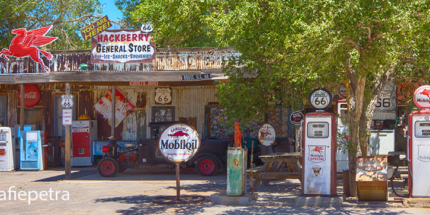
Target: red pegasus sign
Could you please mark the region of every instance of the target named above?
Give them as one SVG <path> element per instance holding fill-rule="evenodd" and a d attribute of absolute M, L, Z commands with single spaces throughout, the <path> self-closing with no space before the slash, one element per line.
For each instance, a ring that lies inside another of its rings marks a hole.
<path fill-rule="evenodd" d="M 168 134 L 168 136 L 176 137 L 189 136 L 188 134 L 182 131 L 177 131 L 179 132 L 176 132 L 173 134 L 172 135 Z"/>
<path fill-rule="evenodd" d="M 429 99 L 430 97 L 430 90 L 429 89 L 425 89 L 421 92 L 422 95 L 426 95 Z"/>
<path fill-rule="evenodd" d="M 4 49 L 0 52 L 0 56 L 2 55 L 6 60 L 10 60 L 6 56 L 20 57 L 24 57 L 28 56 L 34 61 L 38 63 L 42 66 L 43 71 L 48 72 L 49 68 L 45 65 L 39 55 L 39 51 L 50 60 L 53 56 L 48 52 L 40 50 L 35 46 L 43 46 L 55 41 L 58 37 L 48 37 L 44 35 L 49 32 L 53 25 L 41 28 L 29 31 L 28 32 L 25 28 L 15 29 L 10 32 L 17 35 L 12 40 L 9 49 Z"/>

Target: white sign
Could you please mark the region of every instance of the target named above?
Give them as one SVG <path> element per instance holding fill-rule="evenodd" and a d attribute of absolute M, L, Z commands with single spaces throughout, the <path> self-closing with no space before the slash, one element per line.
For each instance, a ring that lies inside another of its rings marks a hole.
<path fill-rule="evenodd" d="M 73 97 L 75 96 L 71 95 L 62 95 L 61 97 L 62 99 L 61 104 L 63 108 L 71 108 L 73 105 Z"/>
<path fill-rule="evenodd" d="M 210 79 L 212 78 L 212 74 L 210 73 L 206 73 L 202 74 L 198 74 L 184 75 L 181 76 L 181 80 L 185 81 L 190 80 L 201 80 Z"/>
<path fill-rule="evenodd" d="M 70 109 L 63 109 L 62 122 L 63 125 L 72 125 L 72 110 Z"/>
<path fill-rule="evenodd" d="M 347 90 L 345 86 L 343 85 L 342 84 L 339 88 L 339 90 L 338 90 L 340 95 L 344 98 L 348 97 L 347 96 Z"/>
<path fill-rule="evenodd" d="M 309 161 L 314 162 L 321 162 L 326 160 L 326 148 L 327 146 L 322 145 L 324 146 L 309 145 L 309 158 L 308 156 Z"/>
<path fill-rule="evenodd" d="M 158 143 L 158 148 L 162 156 L 169 161 L 177 163 L 180 162 L 185 162 L 189 160 L 192 156 L 196 154 L 200 146 L 200 140 L 199 136 L 197 132 L 194 128 L 189 125 L 185 124 L 175 124 L 166 128 L 160 136 Z"/>
<path fill-rule="evenodd" d="M 394 90 L 394 86 L 391 82 L 391 84 L 387 84 L 382 92 L 380 92 L 380 95 L 375 108 L 374 113 L 373 119 L 375 120 L 396 119 L 397 99 L 397 95 L 395 91 Z"/>
<path fill-rule="evenodd" d="M 269 124 L 265 124 L 259 129 L 258 138 L 258 139 L 262 145 L 267 146 L 269 146 L 273 144 L 275 140 L 276 136 L 276 132 L 274 128 Z"/>
<path fill-rule="evenodd" d="M 141 26 L 141 31 L 144 33 L 152 33 L 153 31 L 153 29 L 152 22 L 147 22 Z"/>
<path fill-rule="evenodd" d="M 310 105 L 316 109 L 324 109 L 330 106 L 332 101 L 332 97 L 330 92 L 328 90 L 324 89 L 316 89 L 312 91 L 309 97 L 309 101 Z"/>
<path fill-rule="evenodd" d="M 420 86 L 415 92 L 413 98 L 415 105 L 420 108 L 430 108 L 430 86 Z"/>
<path fill-rule="evenodd" d="M 171 98 L 172 93 L 170 92 L 172 92 L 170 88 L 156 88 L 155 93 L 155 103 L 158 104 L 171 104 L 172 100 L 172 96 Z"/>

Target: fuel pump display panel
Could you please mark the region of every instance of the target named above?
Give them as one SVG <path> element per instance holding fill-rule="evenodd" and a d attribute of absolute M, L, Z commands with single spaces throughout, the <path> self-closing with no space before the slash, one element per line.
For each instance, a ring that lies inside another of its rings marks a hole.
<path fill-rule="evenodd" d="M 328 138 L 329 136 L 329 124 L 326 122 L 309 122 L 307 126 L 308 126 L 307 130 L 307 134 L 308 138 Z"/>
<path fill-rule="evenodd" d="M 415 124 L 415 136 L 419 138 L 423 138 L 425 137 L 430 138 L 430 121 L 417 121 Z"/>

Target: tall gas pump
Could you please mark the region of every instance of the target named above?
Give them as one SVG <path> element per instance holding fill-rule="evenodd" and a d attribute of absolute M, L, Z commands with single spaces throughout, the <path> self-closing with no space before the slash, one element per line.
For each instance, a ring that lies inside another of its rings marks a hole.
<path fill-rule="evenodd" d="M 313 195 L 332 196 L 336 195 L 336 159 L 337 129 L 336 118 L 334 114 L 325 112 L 325 109 L 331 106 L 332 98 L 331 93 L 325 89 L 314 89 L 309 96 L 309 104 L 316 109 L 316 112 L 308 113 L 306 114 L 303 127 L 303 137 L 302 162 L 303 166 L 302 171 L 302 195 Z"/>
<path fill-rule="evenodd" d="M 428 170 L 430 170 L 430 86 L 420 86 L 415 92 L 413 98 L 416 106 L 423 110 L 413 111 L 409 116 L 409 132 L 408 137 L 409 141 L 408 146 L 407 153 L 410 171 L 409 172 L 409 189 L 410 197 L 430 197 L 430 186 L 428 174 Z"/>

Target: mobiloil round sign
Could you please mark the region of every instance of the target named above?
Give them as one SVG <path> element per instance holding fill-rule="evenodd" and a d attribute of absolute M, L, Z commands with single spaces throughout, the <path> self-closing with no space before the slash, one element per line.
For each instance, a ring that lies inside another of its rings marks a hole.
<path fill-rule="evenodd" d="M 199 136 L 196 130 L 192 126 L 185 124 L 180 123 L 178 124 L 174 124 L 166 128 L 162 133 L 159 138 L 158 143 L 158 148 L 162 156 L 167 160 L 176 163 L 185 162 L 189 160 L 196 154 L 201 143 Z"/>
<path fill-rule="evenodd" d="M 413 98 L 414 102 L 417 107 L 422 109 L 425 108 L 430 108 L 430 86 L 426 85 L 427 86 L 422 86 L 417 89 L 414 94 Z"/>
<path fill-rule="evenodd" d="M 274 127 L 269 124 L 265 124 L 259 129 L 258 138 L 258 139 L 262 145 L 267 146 L 269 146 L 273 144 L 275 140 L 276 136 L 276 133 Z"/>

